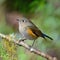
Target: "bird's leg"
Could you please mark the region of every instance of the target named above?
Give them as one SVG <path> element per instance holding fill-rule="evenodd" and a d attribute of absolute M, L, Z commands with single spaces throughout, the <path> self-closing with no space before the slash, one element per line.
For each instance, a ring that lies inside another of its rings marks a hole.
<path fill-rule="evenodd" d="M 33 46 L 35 42 L 35 40 L 34 40 L 31 47 L 33 47 Z"/>
<path fill-rule="evenodd" d="M 33 50 L 33 46 L 35 42 L 35 40 L 34 40 L 30 49 L 31 52 Z"/>

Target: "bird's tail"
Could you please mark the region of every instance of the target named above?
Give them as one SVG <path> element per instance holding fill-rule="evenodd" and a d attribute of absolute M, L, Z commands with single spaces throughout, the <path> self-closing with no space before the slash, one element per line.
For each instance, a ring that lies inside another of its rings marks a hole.
<path fill-rule="evenodd" d="M 42 34 L 42 36 L 45 40 L 45 36 L 46 37 L 50 39 L 53 40 L 53 39 L 45 34 Z"/>

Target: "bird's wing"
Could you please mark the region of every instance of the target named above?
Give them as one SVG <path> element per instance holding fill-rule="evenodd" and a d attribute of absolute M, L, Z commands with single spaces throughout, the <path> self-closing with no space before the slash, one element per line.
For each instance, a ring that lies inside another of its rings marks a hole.
<path fill-rule="evenodd" d="M 42 35 L 42 32 L 36 27 L 32 26 L 28 26 L 27 29 L 28 33 L 34 36 L 37 36 L 38 37 Z"/>

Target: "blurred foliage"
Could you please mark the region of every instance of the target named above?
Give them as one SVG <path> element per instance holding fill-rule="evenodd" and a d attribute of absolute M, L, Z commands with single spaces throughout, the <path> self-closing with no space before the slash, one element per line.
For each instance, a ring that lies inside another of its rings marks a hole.
<path fill-rule="evenodd" d="M 18 60 L 16 50 L 17 52 L 17 45 L 14 43 L 10 42 L 5 39 L 3 41 L 3 46 L 5 49 L 8 55 L 9 59 L 10 60 Z"/>
<path fill-rule="evenodd" d="M 18 60 L 17 55 L 17 51 L 16 53 L 17 49 L 17 45 L 16 44 L 5 39 L 1 39 L 2 41 L 1 42 L 0 49 L 1 47 L 0 52 L 0 56 L 2 59 L 3 60 Z M 8 37 L 9 37 L 9 36 L 8 35 Z M 11 37 L 10 36 L 10 38 L 11 38 Z"/>
<path fill-rule="evenodd" d="M 38 26 L 40 30 L 41 30 L 50 36 L 55 40 L 52 41 L 48 40 L 48 42 L 42 39 L 43 38 L 38 38 L 35 43 L 34 47 L 41 50 L 42 51 L 46 53 L 47 53 L 48 50 L 48 53 L 52 55 L 53 56 L 59 57 L 58 58 L 58 60 L 60 60 L 60 0 L 6 0 L 5 3 L 6 11 L 11 12 L 16 11 L 22 13 L 26 15 L 28 15 L 32 16 L 31 21 L 32 19 L 32 22 Z M 32 53 L 31 53 L 22 47 L 18 46 L 17 50 L 19 50 L 17 52 L 18 60 L 45 60 L 45 59 Z M 14 32 L 12 28 L 11 27 L 6 25 L 5 20 L 2 18 L 4 18 L 2 15 L 2 13 L 0 13 L 0 19 L 1 17 L 0 21 L 1 19 L 4 20 L 4 21 L 1 21 L 0 24 L 0 32 L 5 34 L 9 34 L 13 32 Z M 9 57 L 6 57 L 9 55 L 6 53 L 6 49 L 3 47 L 3 43 L 1 40 L 0 45 L 0 56 L 2 56 L 3 60 L 9 60 Z M 31 45 L 30 41 L 26 41 L 26 43 L 30 43 L 30 45 Z M 31 13 L 35 15 L 34 18 L 31 14 Z"/>
<path fill-rule="evenodd" d="M 46 0 L 7 0 L 5 1 L 6 7 L 6 9 L 9 11 L 16 11 L 21 12 L 26 14 L 27 12 L 27 14 L 35 11 L 35 9 L 39 8 L 38 9 L 38 10 L 42 9 L 45 5 L 46 4 Z M 39 6 L 39 7 L 38 8 L 38 6 Z"/>

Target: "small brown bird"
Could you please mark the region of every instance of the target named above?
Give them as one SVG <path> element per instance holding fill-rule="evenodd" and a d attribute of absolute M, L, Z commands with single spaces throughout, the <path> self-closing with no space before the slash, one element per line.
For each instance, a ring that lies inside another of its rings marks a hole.
<path fill-rule="evenodd" d="M 50 38 L 48 39 L 54 40 L 52 38 L 43 33 L 37 28 L 35 24 L 34 24 L 29 20 L 25 18 L 17 18 L 17 20 L 19 23 L 19 31 L 24 39 L 34 40 L 33 44 L 32 45 L 33 47 L 35 40 L 39 37 L 41 37 L 45 39 L 45 37 Z"/>

